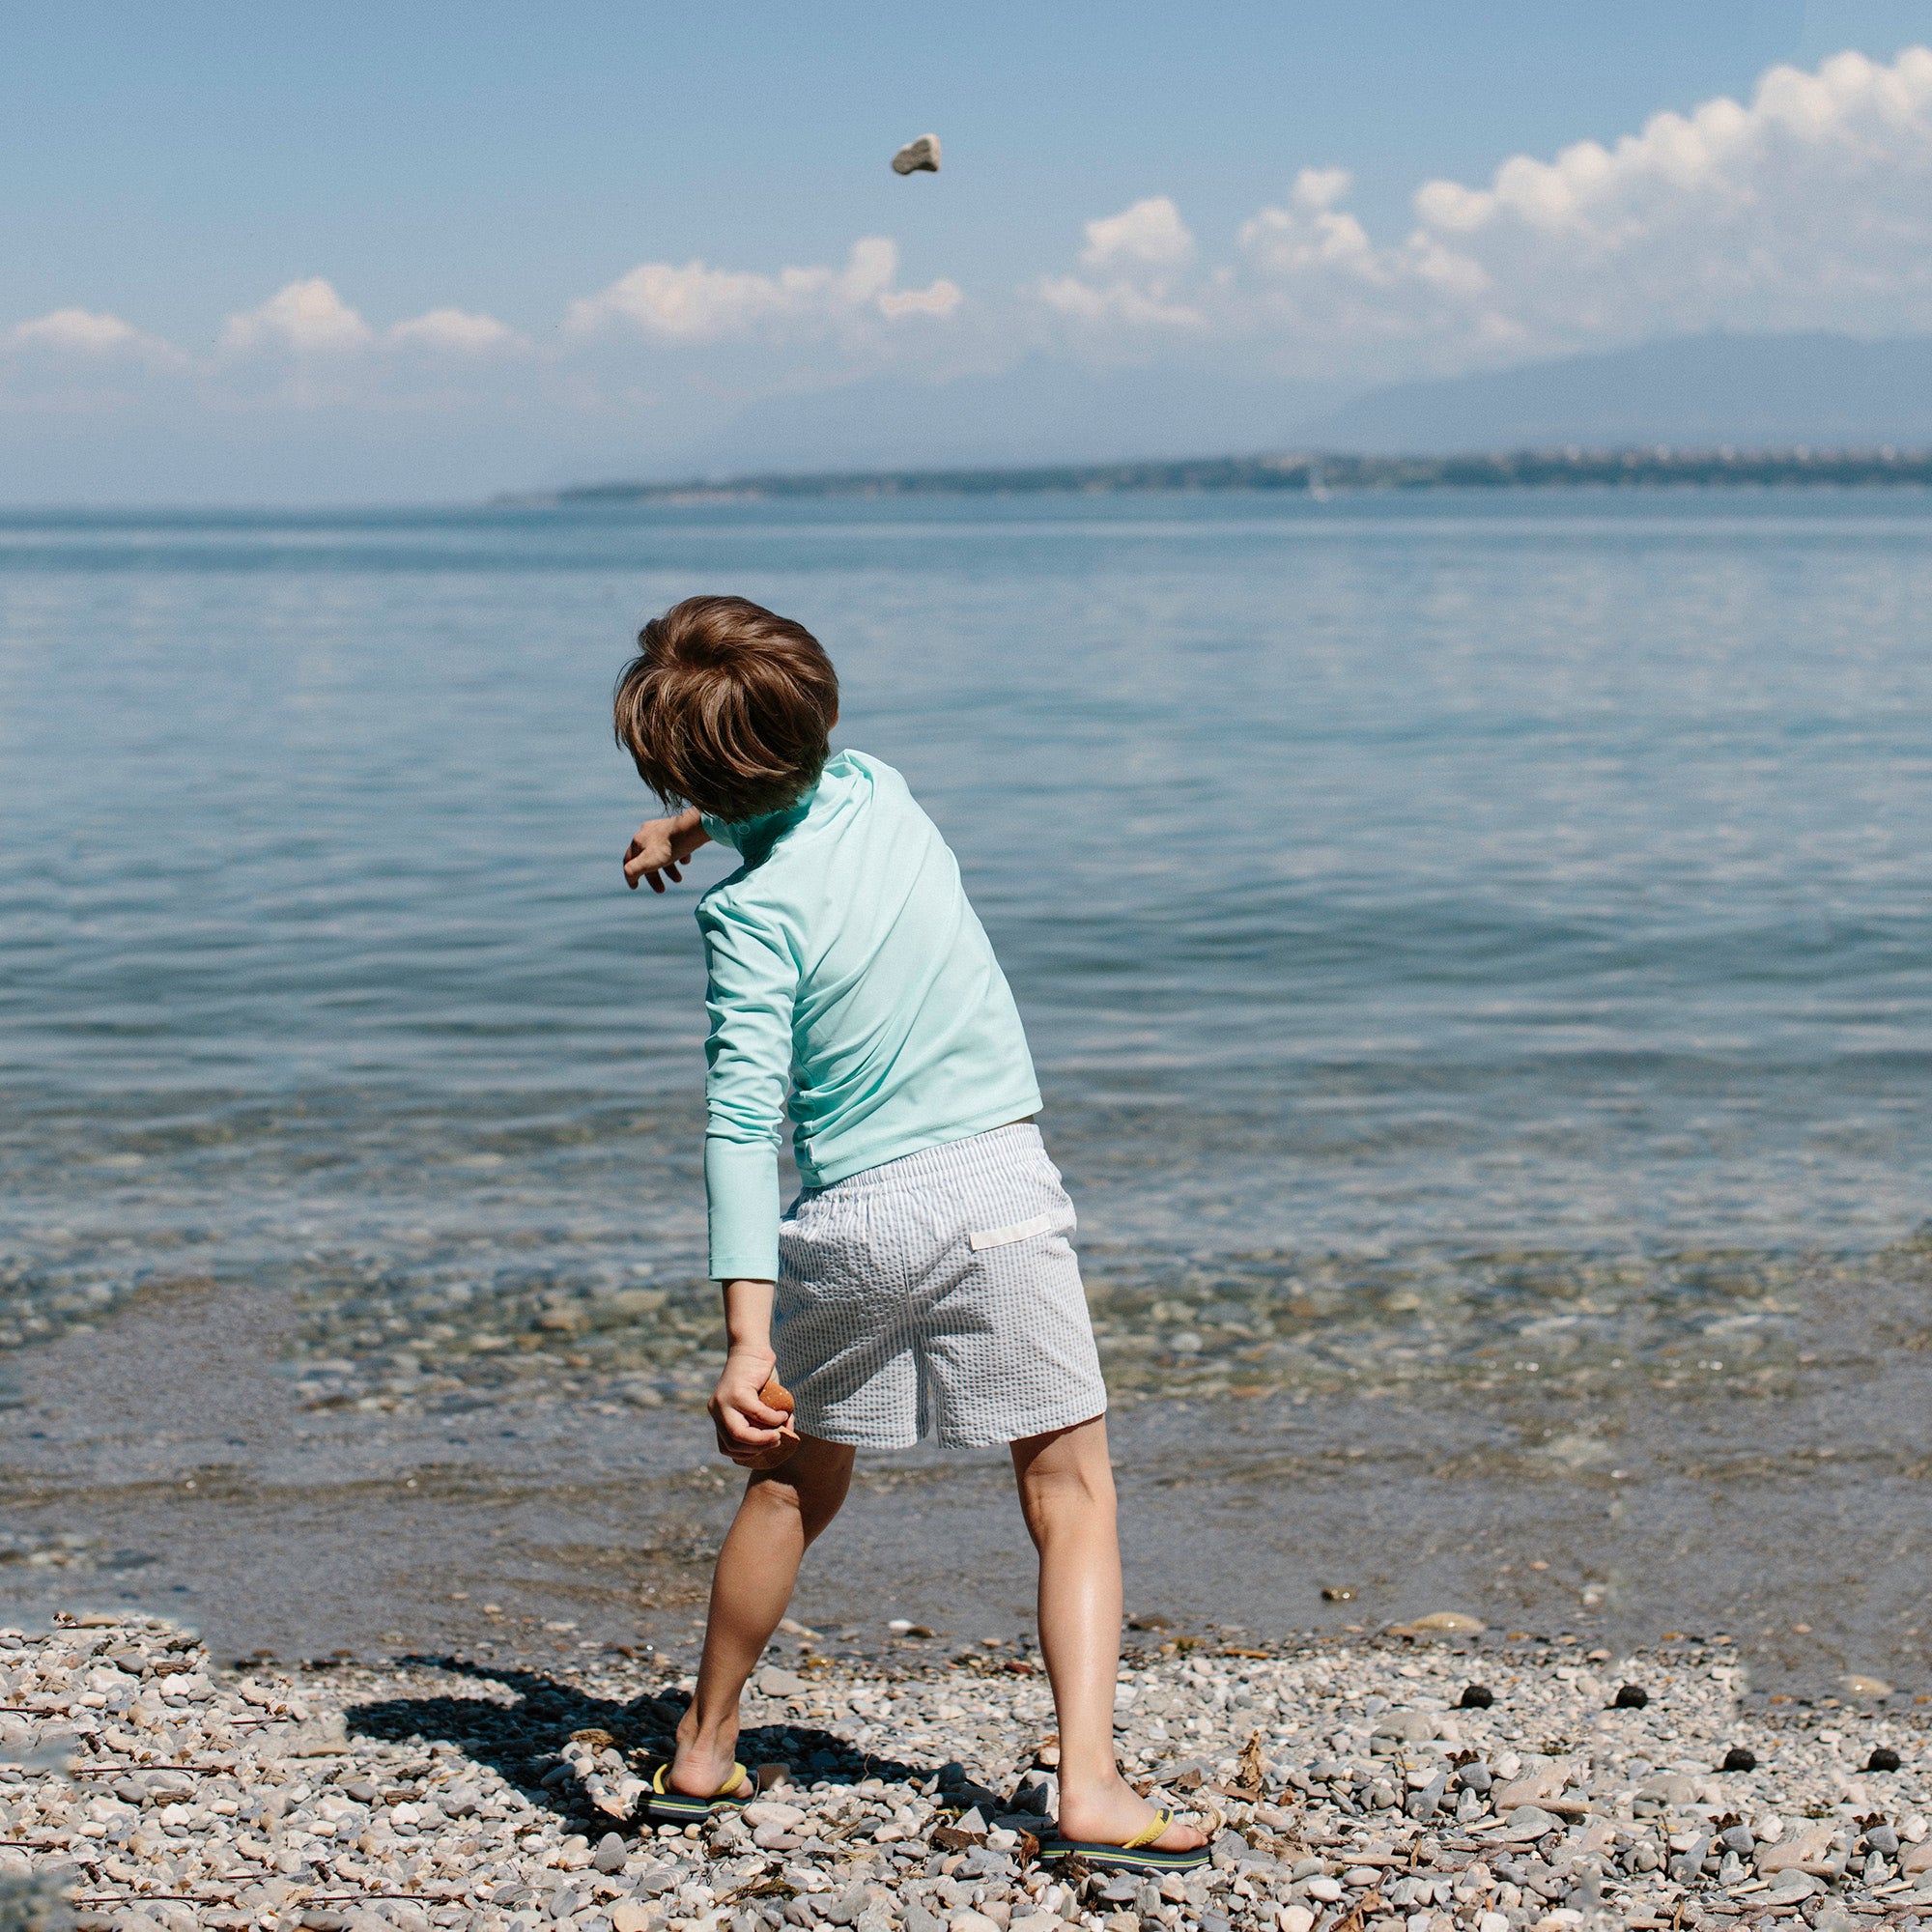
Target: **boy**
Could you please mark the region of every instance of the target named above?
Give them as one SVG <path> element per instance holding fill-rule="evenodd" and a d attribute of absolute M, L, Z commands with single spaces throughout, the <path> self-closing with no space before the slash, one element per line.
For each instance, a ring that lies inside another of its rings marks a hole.
<path fill-rule="evenodd" d="M 613 697 L 617 737 L 672 815 L 640 826 L 625 856 L 626 882 L 661 893 L 707 839 L 732 845 L 744 863 L 697 902 L 708 970 L 706 1176 L 711 1272 L 723 1285 L 729 1351 L 710 1405 L 721 1451 L 753 1473 L 716 1567 L 697 1690 L 649 1804 L 653 1818 L 683 1821 L 751 1795 L 734 1757 L 740 1692 L 786 1608 L 803 1553 L 840 1508 L 857 1448 L 910 1448 L 932 1423 L 948 1446 L 1009 1444 L 1025 1519 L 1039 1556 L 1038 1632 L 1059 1715 L 1060 1835 L 1045 1853 L 1158 1872 L 1204 1862 L 1203 1835 L 1148 1805 L 1118 1773 L 1112 1728 L 1122 1598 L 1102 1381 L 1072 1246 L 1073 1210 L 1032 1122 L 1041 1105 L 1019 1015 L 951 853 L 895 771 L 857 752 L 830 753 L 839 696 L 831 661 L 806 629 L 738 597 L 689 598 L 645 626 Z M 803 1192 L 781 1218 L 776 1147 L 788 1109 Z M 796 1405 L 790 1415 L 772 1405 L 774 1374 Z"/>

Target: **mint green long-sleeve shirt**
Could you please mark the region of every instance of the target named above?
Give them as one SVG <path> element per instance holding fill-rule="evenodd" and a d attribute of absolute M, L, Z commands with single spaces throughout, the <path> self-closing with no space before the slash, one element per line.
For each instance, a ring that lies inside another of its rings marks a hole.
<path fill-rule="evenodd" d="M 774 1280 L 778 1267 L 778 1141 L 788 1111 L 800 1179 L 814 1187 L 921 1150 L 972 1136 L 1037 1111 L 1041 1099 L 1013 996 L 963 890 L 955 859 L 895 769 L 848 750 L 831 758 L 814 789 L 790 810 L 738 825 L 704 819 L 705 832 L 739 851 L 744 865 L 702 895 L 696 909 L 708 968 L 706 1179 L 712 1277 Z"/>

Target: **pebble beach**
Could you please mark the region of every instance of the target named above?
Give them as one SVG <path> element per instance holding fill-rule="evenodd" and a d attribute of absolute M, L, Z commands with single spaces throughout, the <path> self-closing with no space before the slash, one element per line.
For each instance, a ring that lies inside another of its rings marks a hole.
<path fill-rule="evenodd" d="M 156 1616 L 67 1614 L 46 1632 L 0 1631 L 0 1874 L 6 1925 L 178 1932 L 195 1927 L 419 1932 L 775 1932 L 824 1925 L 877 1932 L 1498 1932 L 1801 1919 L 1815 1928 L 1932 1922 L 1932 1705 L 1867 1679 L 1815 1701 L 1753 1690 L 1727 1636 L 1684 1637 L 1622 1658 L 1574 1637 L 1479 1630 L 1454 1611 L 1391 1629 L 1250 1648 L 1154 1629 L 1135 1631 L 1121 1672 L 1115 1728 L 1128 1775 L 1212 1833 L 1212 1866 L 1154 1883 L 1039 1861 L 1038 1837 L 1054 1807 L 1056 1748 L 1047 1683 L 1026 1640 L 942 1646 L 920 1629 L 886 1633 L 876 1655 L 832 1659 L 794 1624 L 755 1678 L 740 1750 L 761 1786 L 756 1802 L 699 1828 L 639 1825 L 637 1802 L 686 1700 L 689 1657 L 605 1645 L 574 1666 L 408 1658 L 289 1668 L 218 1664 L 194 1635 Z"/>

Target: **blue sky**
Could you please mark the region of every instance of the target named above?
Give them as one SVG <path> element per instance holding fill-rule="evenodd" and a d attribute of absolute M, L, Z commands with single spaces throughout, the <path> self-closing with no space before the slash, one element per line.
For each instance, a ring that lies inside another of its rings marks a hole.
<path fill-rule="evenodd" d="M 1932 105 L 1899 49 L 1932 42 L 1932 0 L 1637 0 L 1601 4 L 1140 5 L 776 6 L 322 4 L 298 8 L 172 3 L 8 7 L 0 93 L 0 497 L 89 500 L 472 495 L 593 467 L 667 472 L 758 457 L 761 422 L 790 413 L 835 453 L 842 425 L 907 413 L 1037 420 L 1041 395 L 1069 400 L 1059 436 L 1080 442 L 1080 395 L 1110 421 L 1136 383 L 1165 395 L 1175 440 L 1195 404 L 1208 448 L 1273 385 L 1285 412 L 1373 384 L 1718 327 L 1910 332 L 1932 325 L 1921 261 Z M 1727 96 L 1747 118 L 1702 123 L 1703 174 L 1646 125 Z M 897 142 L 930 128 L 947 143 L 943 173 L 902 181 L 885 166 Z M 1579 143 L 1638 142 L 1603 183 L 1589 161 L 1536 177 Z M 1827 116 L 1790 89 L 1757 114 L 1755 89 L 1782 63 L 1810 75 Z M 1520 156 L 1526 197 L 1481 200 Z M 1848 48 L 1869 57 L 1859 71 L 1826 66 Z"/>

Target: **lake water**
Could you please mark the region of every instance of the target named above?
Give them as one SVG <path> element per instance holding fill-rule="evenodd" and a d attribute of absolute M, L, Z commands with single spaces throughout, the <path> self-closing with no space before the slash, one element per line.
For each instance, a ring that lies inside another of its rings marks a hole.
<path fill-rule="evenodd" d="M 143 1285 L 208 1276 L 298 1297 L 305 1400 L 433 1406 L 509 1385 L 679 1403 L 702 1386 L 714 1318 L 701 1273 L 701 967 L 689 901 L 623 892 L 618 853 L 649 803 L 609 735 L 608 691 L 641 618 L 697 589 L 740 590 L 808 623 L 833 652 L 847 693 L 840 739 L 899 766 L 953 845 L 1027 1018 L 1117 1386 L 1123 1393 L 1614 1373 L 1775 1379 L 1791 1366 L 1789 1281 L 1805 1254 L 1857 1258 L 1904 1239 L 1926 1217 L 1932 980 L 1932 504 L 1918 495 L 1634 494 L 1302 498 L 1155 497 L 294 517 L 0 518 L 0 1342 L 16 1346 L 103 1319 Z"/>
<path fill-rule="evenodd" d="M 1913 495 L 1573 494 L 1351 498 L 1137 497 L 345 516 L 0 518 L 0 1614 L 108 1600 L 188 1613 L 230 1645 L 469 1645 L 682 1638 L 730 1498 L 696 1417 L 721 1333 L 701 1253 L 701 961 L 689 903 L 723 855 L 668 900 L 621 889 L 619 853 L 649 803 L 608 733 L 608 692 L 642 617 L 696 589 L 739 589 L 811 625 L 842 669 L 847 741 L 900 766 L 952 842 L 1029 1023 L 1117 1406 L 1132 1599 L 1171 1616 L 1273 1631 L 1455 1606 L 1607 1641 L 1728 1627 L 1770 1673 L 1804 1686 L 1849 1666 L 1917 1685 L 1926 1676 L 1923 1424 L 1932 1360 L 1932 1246 L 1925 1239 L 1932 971 L 1932 498 Z M 1025 1545 L 992 1460 L 869 1464 L 801 1615 L 1009 1631 L 1029 1597 Z"/>

